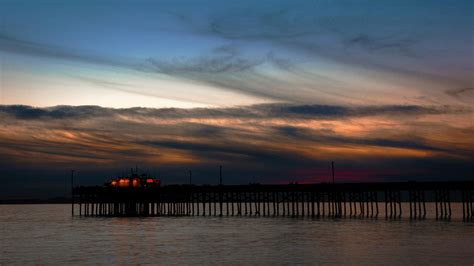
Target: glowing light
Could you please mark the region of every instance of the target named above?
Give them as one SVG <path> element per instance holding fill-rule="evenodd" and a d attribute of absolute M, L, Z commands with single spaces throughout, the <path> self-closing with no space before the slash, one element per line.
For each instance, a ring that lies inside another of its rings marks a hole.
<path fill-rule="evenodd" d="M 140 185 L 140 180 L 138 178 L 134 178 L 132 182 L 133 187 L 139 187 Z"/>
<path fill-rule="evenodd" d="M 128 187 L 129 185 L 129 181 L 130 183 L 129 179 L 125 178 L 120 178 L 119 181 L 119 187 Z"/>

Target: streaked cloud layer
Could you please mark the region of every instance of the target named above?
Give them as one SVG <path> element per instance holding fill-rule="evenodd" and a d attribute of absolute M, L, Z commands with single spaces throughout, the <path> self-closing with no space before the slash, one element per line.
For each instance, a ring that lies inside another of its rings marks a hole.
<path fill-rule="evenodd" d="M 309 105 L 267 104 L 230 108 L 164 109 L 142 108 L 114 109 L 95 106 L 60 106 L 48 108 L 36 108 L 28 106 L 4 106 L 0 108 L 1 127 L 0 134 L 0 154 L 4 167 L 21 172 L 25 165 L 40 172 L 45 169 L 66 169 L 74 167 L 83 171 L 102 171 L 109 174 L 137 164 L 151 171 L 162 171 L 168 182 L 183 182 L 187 169 L 195 169 L 197 183 L 214 183 L 214 171 L 218 165 L 225 165 L 227 183 L 268 182 L 325 182 L 328 177 L 328 161 L 335 160 L 339 167 L 339 181 L 376 180 L 380 181 L 418 179 L 471 178 L 474 151 L 474 126 L 455 122 L 464 117 L 472 117 L 473 110 L 468 108 L 423 106 L 371 106 L 357 107 Z M 94 182 L 89 177 L 82 182 Z M 445 121 L 453 121 L 451 126 Z"/>
<path fill-rule="evenodd" d="M 15 180 L 30 180 L 33 188 L 40 186 L 32 181 L 31 173 L 41 173 L 41 180 L 52 186 L 60 171 L 73 166 L 87 171 L 91 182 L 104 179 L 98 175 L 135 163 L 152 168 L 166 169 L 170 182 L 179 182 L 178 169 L 193 168 L 202 172 L 204 182 L 211 182 L 209 177 L 218 163 L 232 168 L 232 182 L 247 182 L 250 175 L 262 182 L 285 182 L 291 179 L 310 182 L 326 175 L 327 161 L 336 160 L 347 180 L 405 178 L 472 178 L 473 138 L 473 118 L 472 107 L 474 102 L 473 5 L 472 1 L 294 1 L 102 1 L 7 0 L 0 3 L 0 142 L 0 156 L 4 165 L 12 166 L 0 178 L 15 175 Z"/>

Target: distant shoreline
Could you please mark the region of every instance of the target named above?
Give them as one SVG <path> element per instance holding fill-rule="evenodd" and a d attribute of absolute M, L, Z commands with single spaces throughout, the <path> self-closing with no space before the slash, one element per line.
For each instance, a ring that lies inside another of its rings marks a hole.
<path fill-rule="evenodd" d="M 0 200 L 0 205 L 18 205 L 37 204 L 70 204 L 71 202 L 71 198 L 53 198 L 51 199 L 10 199 Z"/>

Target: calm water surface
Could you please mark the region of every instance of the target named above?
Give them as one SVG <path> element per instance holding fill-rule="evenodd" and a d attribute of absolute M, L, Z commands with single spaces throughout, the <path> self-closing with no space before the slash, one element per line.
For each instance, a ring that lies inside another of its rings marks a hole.
<path fill-rule="evenodd" d="M 218 264 L 245 265 L 249 264 L 270 265 L 294 264 L 393 265 L 407 264 L 452 265 L 474 265 L 474 224 L 456 220 L 448 222 L 429 219 L 422 221 L 387 221 L 383 219 L 333 219 L 238 217 L 193 217 L 115 218 L 71 217 L 69 205 L 0 205 L 0 264 L 139 264 L 183 265 L 190 264 Z"/>

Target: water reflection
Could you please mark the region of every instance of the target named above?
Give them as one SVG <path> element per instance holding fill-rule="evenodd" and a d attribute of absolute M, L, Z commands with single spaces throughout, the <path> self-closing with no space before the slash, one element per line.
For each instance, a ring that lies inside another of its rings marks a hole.
<path fill-rule="evenodd" d="M 70 217 L 70 205 L 0 205 L 0 242 L 0 264 L 23 263 L 51 264 L 68 263 L 82 264 L 86 263 L 103 264 L 107 263 L 130 264 L 140 263 L 163 264 L 287 264 L 411 264 L 473 264 L 474 258 L 471 246 L 474 233 L 473 223 L 464 223 L 458 220 L 450 222 L 429 219 L 420 221 L 373 219 L 321 219 L 273 217 L 178 217 L 120 218 Z M 453 204 L 454 208 L 462 207 Z"/>

